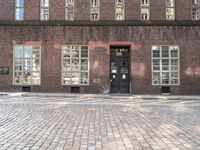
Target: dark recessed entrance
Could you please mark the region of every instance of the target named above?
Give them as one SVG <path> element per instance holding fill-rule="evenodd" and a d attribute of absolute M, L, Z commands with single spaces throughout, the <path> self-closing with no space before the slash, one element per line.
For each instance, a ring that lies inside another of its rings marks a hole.
<path fill-rule="evenodd" d="M 130 85 L 129 64 L 129 59 L 130 55 L 129 48 L 127 47 L 111 47 L 110 64 L 110 81 L 111 87 L 110 92 L 113 93 L 129 93 L 130 91 Z"/>

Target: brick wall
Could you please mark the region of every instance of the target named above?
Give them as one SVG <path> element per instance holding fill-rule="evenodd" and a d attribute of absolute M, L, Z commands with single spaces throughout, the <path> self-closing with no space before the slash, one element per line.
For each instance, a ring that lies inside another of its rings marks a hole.
<path fill-rule="evenodd" d="M 200 42 L 200 27 L 196 26 L 192 27 L 164 27 L 166 26 L 158 27 L 127 27 L 109 26 L 89 27 L 85 26 L 79 27 L 74 26 L 62 27 L 51 27 L 37 26 L 33 27 L 29 26 L 16 26 L 4 27 L 0 26 L 0 37 L 5 37 L 0 39 L 0 66 L 8 66 L 10 69 L 10 74 L 5 76 L 0 76 L 0 90 L 13 90 L 11 91 L 21 90 L 21 86 L 12 86 L 12 70 L 13 44 L 22 44 L 41 43 L 42 49 L 42 78 L 41 86 L 32 87 L 32 91 L 66 92 L 70 92 L 70 86 L 61 86 L 61 45 L 68 44 L 89 45 L 90 57 L 90 86 L 81 86 L 81 93 L 105 93 L 109 91 L 109 71 L 110 45 L 129 45 L 131 50 L 131 73 L 132 93 L 137 94 L 160 94 L 160 88 L 151 85 L 151 46 L 158 44 L 175 44 L 180 46 L 180 66 L 181 84 L 172 88 L 172 94 L 200 94 L 200 52 L 199 48 Z"/>
<path fill-rule="evenodd" d="M 176 0 L 176 20 L 191 20 L 191 0 Z M 39 20 L 40 18 L 40 0 L 25 0 L 25 20 Z M 64 20 L 65 16 L 65 0 L 50 0 L 50 20 Z M 75 20 L 90 20 L 90 7 L 89 0 L 75 0 Z M 101 0 L 101 4 L 100 8 L 101 12 L 100 15 L 101 20 L 115 20 L 115 1 L 113 0 Z M 126 20 L 140 20 L 140 0 L 126 0 L 125 4 L 126 6 L 125 10 L 126 14 Z M 0 3 L 0 20 L 13 20 L 14 18 L 15 12 L 14 7 L 15 9 L 14 0 L 1 0 Z M 166 16 L 165 15 L 165 0 L 151 0 L 151 7 L 150 5 L 151 13 L 151 20 L 165 20 Z"/>
<path fill-rule="evenodd" d="M 15 4 L 14 6 L 14 0 L 1 0 L 0 3 L 0 20 L 14 20 L 15 16 L 15 12 L 14 8 Z"/>
<path fill-rule="evenodd" d="M 25 20 L 40 20 L 40 0 L 33 0 L 35 1 L 31 0 L 25 0 L 25 3 L 24 8 L 25 6 L 24 14 Z"/>

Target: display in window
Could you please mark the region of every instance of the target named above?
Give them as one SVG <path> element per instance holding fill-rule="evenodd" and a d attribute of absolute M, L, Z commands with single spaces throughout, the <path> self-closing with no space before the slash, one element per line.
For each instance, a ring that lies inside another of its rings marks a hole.
<path fill-rule="evenodd" d="M 88 66 L 88 46 L 84 46 L 72 45 L 70 46 L 63 46 L 62 51 L 62 73 L 62 84 L 65 85 L 85 85 L 89 84 L 88 71 L 89 67 Z"/>
<path fill-rule="evenodd" d="M 13 59 L 14 65 L 14 76 L 13 78 L 14 84 L 19 85 L 39 85 L 40 83 L 40 46 L 19 45 L 17 45 L 15 46 L 14 47 L 14 61 Z"/>
<path fill-rule="evenodd" d="M 179 50 L 178 46 L 168 45 L 170 46 L 152 46 L 153 55 L 151 56 L 153 57 L 152 64 L 152 81 L 153 85 L 175 85 L 179 84 Z"/>

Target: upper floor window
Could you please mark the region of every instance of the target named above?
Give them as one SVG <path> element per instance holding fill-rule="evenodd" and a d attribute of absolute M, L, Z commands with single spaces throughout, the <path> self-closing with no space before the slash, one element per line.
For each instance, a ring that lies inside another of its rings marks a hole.
<path fill-rule="evenodd" d="M 166 20 L 175 20 L 175 0 L 166 0 Z"/>
<path fill-rule="evenodd" d="M 15 20 L 22 21 L 24 20 L 24 0 L 15 0 Z"/>
<path fill-rule="evenodd" d="M 124 20 L 125 18 L 125 5 L 124 0 L 115 0 L 115 20 Z"/>
<path fill-rule="evenodd" d="M 192 20 L 199 20 L 200 18 L 200 0 L 192 0 Z"/>
<path fill-rule="evenodd" d="M 100 18 L 100 0 L 90 0 L 90 19 L 93 20 L 99 20 Z"/>
<path fill-rule="evenodd" d="M 49 0 L 40 0 L 40 19 L 43 20 L 49 20 Z"/>
<path fill-rule="evenodd" d="M 150 0 L 141 0 L 141 20 L 149 20 L 150 18 Z"/>
<path fill-rule="evenodd" d="M 65 13 L 65 19 L 68 20 L 74 20 L 74 0 L 66 0 L 66 4 Z"/>

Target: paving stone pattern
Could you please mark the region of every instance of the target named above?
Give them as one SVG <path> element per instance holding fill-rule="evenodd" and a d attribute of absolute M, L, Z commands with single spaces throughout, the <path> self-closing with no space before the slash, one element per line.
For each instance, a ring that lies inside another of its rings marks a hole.
<path fill-rule="evenodd" d="M 189 150 L 200 150 L 200 100 L 154 100 L 132 99 L 105 99 L 97 98 L 86 99 L 64 98 L 12 97 L 0 96 L 0 150 L 21 150 L 39 150 L 105 150 Z"/>

